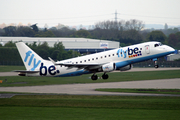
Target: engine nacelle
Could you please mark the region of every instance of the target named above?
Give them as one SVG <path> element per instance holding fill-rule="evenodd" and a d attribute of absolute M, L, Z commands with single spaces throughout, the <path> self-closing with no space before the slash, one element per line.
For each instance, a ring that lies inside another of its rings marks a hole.
<path fill-rule="evenodd" d="M 124 71 L 129 70 L 131 69 L 131 65 L 131 64 L 124 67 L 120 68 L 120 71 Z"/>
<path fill-rule="evenodd" d="M 115 63 L 111 62 L 110 63 L 104 64 L 102 67 L 102 71 L 104 72 L 108 72 L 112 71 L 116 69 Z"/>

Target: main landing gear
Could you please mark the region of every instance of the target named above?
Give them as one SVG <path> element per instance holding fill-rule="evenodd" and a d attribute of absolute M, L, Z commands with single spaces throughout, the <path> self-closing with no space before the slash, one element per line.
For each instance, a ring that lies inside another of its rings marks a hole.
<path fill-rule="evenodd" d="M 99 77 L 95 74 L 94 73 L 91 77 L 92 80 L 97 80 L 98 78 Z"/>
<path fill-rule="evenodd" d="M 97 80 L 98 78 L 99 77 L 95 74 L 94 73 L 91 77 L 92 80 Z M 108 75 L 108 74 L 104 73 L 102 76 L 102 77 L 105 81 L 106 78 L 107 80 L 109 76 Z"/>

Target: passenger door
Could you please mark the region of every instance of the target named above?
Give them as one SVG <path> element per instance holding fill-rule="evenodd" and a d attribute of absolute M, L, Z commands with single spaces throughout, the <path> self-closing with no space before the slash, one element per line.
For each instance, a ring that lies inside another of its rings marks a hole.
<path fill-rule="evenodd" d="M 146 54 L 150 54 L 150 47 L 151 46 L 147 45 L 145 47 L 145 52 Z"/>

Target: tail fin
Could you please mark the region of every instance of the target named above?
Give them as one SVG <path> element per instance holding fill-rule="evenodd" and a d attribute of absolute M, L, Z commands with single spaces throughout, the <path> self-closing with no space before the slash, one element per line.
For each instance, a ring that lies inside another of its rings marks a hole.
<path fill-rule="evenodd" d="M 42 58 L 31 49 L 24 43 L 23 42 L 20 42 L 16 43 L 16 45 L 17 47 L 23 62 L 26 68 L 26 70 L 31 71 L 35 71 L 43 60 Z"/>

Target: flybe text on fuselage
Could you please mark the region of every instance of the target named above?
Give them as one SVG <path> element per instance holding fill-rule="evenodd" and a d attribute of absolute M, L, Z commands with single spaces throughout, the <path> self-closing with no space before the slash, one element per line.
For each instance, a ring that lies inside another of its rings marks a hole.
<path fill-rule="evenodd" d="M 118 49 L 117 54 L 118 52 L 118 57 L 122 57 L 125 58 L 129 57 L 130 58 L 137 57 L 142 55 L 141 51 L 142 50 L 137 47 L 133 48 L 121 49 L 123 48 Z"/>
<path fill-rule="evenodd" d="M 57 68 L 53 65 L 52 65 L 48 67 L 43 65 L 45 64 L 41 63 L 40 70 L 40 75 L 43 76 L 41 75 L 45 76 L 49 73 L 51 75 L 56 75 L 56 73 L 60 73 L 60 71 L 55 69 Z"/>

